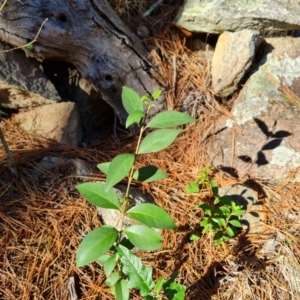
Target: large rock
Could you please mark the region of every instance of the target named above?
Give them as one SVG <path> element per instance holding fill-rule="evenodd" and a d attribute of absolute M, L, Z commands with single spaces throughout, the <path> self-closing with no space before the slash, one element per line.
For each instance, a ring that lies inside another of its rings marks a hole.
<path fill-rule="evenodd" d="M 235 176 L 243 177 L 247 175 L 254 178 L 276 183 L 283 181 L 294 172 L 293 180 L 299 182 L 300 176 L 298 169 L 300 165 L 300 102 L 291 105 L 291 100 L 297 100 L 296 95 L 293 99 L 289 94 L 300 95 L 300 39 L 287 37 L 267 39 L 260 63 L 240 93 L 232 110 L 232 119 L 222 118 L 216 125 L 215 132 L 218 132 L 213 136 L 211 147 L 208 152 L 214 166 L 218 166 L 225 171 L 230 171 Z"/>
<path fill-rule="evenodd" d="M 63 102 L 62 103 L 58 103 L 39 107 L 26 112 L 21 112 L 13 117 L 13 122 L 17 123 L 22 130 L 42 136 L 50 139 L 54 139 L 63 144 L 71 146 L 77 146 L 82 137 L 82 131 L 78 112 L 74 102 Z"/>
<path fill-rule="evenodd" d="M 300 8 L 299 1 L 295 0 L 207 0 L 187 0 L 186 3 L 178 13 L 175 22 L 179 26 L 189 31 L 196 32 L 221 33 L 224 31 L 236 31 L 246 29 L 250 29 L 257 30 L 261 32 L 272 31 L 282 31 L 300 29 Z"/>
<path fill-rule="evenodd" d="M 238 88 L 238 84 L 250 67 L 254 58 L 256 51 L 262 40 L 258 31 L 248 30 L 242 30 L 234 33 L 228 32 L 221 34 L 218 40 L 212 60 L 211 74 L 212 80 L 212 89 L 220 96 L 225 97 L 230 95 Z"/>
<path fill-rule="evenodd" d="M 18 50 L 7 52 L 1 52 L 2 51 L 12 48 L 12 47 L 0 42 L 0 101 L 0 106 L 14 109 L 25 108 L 27 109 L 45 104 L 55 103 L 61 99 L 55 88 L 48 78 L 44 74 L 38 61 L 31 58 L 26 58 L 25 54 L 22 50 Z"/>

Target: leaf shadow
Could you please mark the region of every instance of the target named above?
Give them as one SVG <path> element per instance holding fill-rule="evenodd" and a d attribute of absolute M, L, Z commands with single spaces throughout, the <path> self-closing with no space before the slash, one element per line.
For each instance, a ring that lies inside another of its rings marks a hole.
<path fill-rule="evenodd" d="M 266 157 L 265 153 L 262 151 L 274 150 L 282 144 L 284 138 L 288 137 L 292 135 L 290 132 L 283 130 L 279 130 L 275 132 L 270 130 L 265 122 L 257 118 L 254 118 L 254 121 L 263 134 L 265 135 L 267 140 L 266 142 L 257 153 L 255 160 L 248 155 L 239 155 L 237 158 L 244 162 L 251 165 L 255 164 L 259 167 L 269 164 L 269 162 Z M 236 178 L 238 178 L 238 170 L 231 167 L 221 166 L 218 168 Z M 273 124 L 276 125 L 277 121 Z"/>

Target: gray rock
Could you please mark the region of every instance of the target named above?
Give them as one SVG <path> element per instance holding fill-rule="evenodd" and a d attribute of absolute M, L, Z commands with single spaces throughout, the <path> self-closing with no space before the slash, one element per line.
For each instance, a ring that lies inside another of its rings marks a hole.
<path fill-rule="evenodd" d="M 208 151 L 212 164 L 226 171 L 231 171 L 242 178 L 247 175 L 253 178 L 274 183 L 283 182 L 289 175 L 294 174 L 292 181 L 300 182 L 300 173 L 298 169 L 300 165 L 300 123 L 299 116 L 300 101 L 293 106 L 282 91 L 290 92 L 300 96 L 300 39 L 288 37 L 267 39 L 260 63 L 240 93 L 231 112 L 233 119 L 223 118 L 216 124 L 214 131 L 219 132 L 213 136 L 211 147 Z M 294 101 L 298 101 L 296 95 Z"/>
<path fill-rule="evenodd" d="M 72 159 L 68 159 L 60 157 L 50 156 L 46 156 L 38 163 L 34 170 L 34 171 L 38 176 L 39 177 L 47 177 L 47 172 L 52 170 L 58 167 L 59 166 L 68 164 L 72 164 L 74 168 L 74 173 L 78 176 L 87 176 L 85 177 L 92 176 L 95 172 L 96 174 L 97 170 L 96 167 L 92 164 L 84 160 L 77 158 Z"/>
<path fill-rule="evenodd" d="M 262 41 L 258 31 L 248 30 L 244 30 L 233 33 L 229 32 L 225 32 L 221 34 L 218 40 L 212 60 L 211 74 L 212 80 L 212 88 L 218 95 L 224 97 L 228 96 L 237 90 L 240 81 L 248 70 L 251 65 L 257 50 Z"/>
<path fill-rule="evenodd" d="M 257 30 L 261 32 L 294 30 L 300 28 L 300 8 L 299 1 L 295 0 L 207 0 L 187 0 L 185 4 L 178 13 L 175 19 L 175 23 L 179 26 L 191 32 L 196 32 L 221 33 L 225 31 L 237 31 L 247 29 Z"/>
<path fill-rule="evenodd" d="M 0 106 L 15 109 L 23 108 L 27 109 L 46 104 L 56 103 L 60 98 L 56 90 L 52 84 L 42 71 L 39 63 L 37 60 L 30 58 L 26 58 L 25 54 L 22 50 L 18 50 L 7 52 L 1 52 L 12 47 L 0 42 L 0 102 Z"/>
<path fill-rule="evenodd" d="M 63 102 L 54 104 L 41 106 L 26 112 L 21 112 L 13 117 L 13 122 L 17 123 L 22 130 L 36 134 L 50 139 L 54 139 L 60 143 L 75 147 L 80 141 L 82 137 L 82 131 L 78 112 L 74 103 L 70 102 Z"/>

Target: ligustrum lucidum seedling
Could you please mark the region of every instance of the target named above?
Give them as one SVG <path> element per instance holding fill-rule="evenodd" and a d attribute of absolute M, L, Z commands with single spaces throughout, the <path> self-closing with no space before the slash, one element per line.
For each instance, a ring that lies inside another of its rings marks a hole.
<path fill-rule="evenodd" d="M 225 242 L 234 237 L 242 226 L 241 222 L 238 219 L 238 217 L 245 214 L 245 211 L 241 205 L 236 205 L 235 201 L 225 196 L 219 196 L 218 187 L 217 183 L 213 180 L 209 182 L 213 192 L 214 200 L 213 206 L 206 203 L 199 203 L 199 207 L 205 212 L 205 216 L 199 224 L 203 227 L 202 233 L 210 233 L 214 235 L 214 241 L 215 245 L 221 245 Z"/>
<path fill-rule="evenodd" d="M 140 125 L 139 137 L 136 146 L 135 153 L 126 153 L 118 155 L 110 162 L 98 164 L 98 168 L 107 175 L 105 184 L 94 182 L 84 183 L 77 186 L 78 191 L 91 203 L 102 208 L 119 210 L 121 214 L 121 230 L 105 225 L 95 229 L 86 236 L 79 246 L 76 255 L 76 265 L 80 267 L 95 261 L 102 265 L 107 279 L 106 283 L 111 289 L 117 300 L 125 300 L 129 299 L 130 288 L 138 289 L 142 297 L 147 300 L 163 299 L 184 300 L 185 286 L 178 284 L 175 280 L 178 274 L 174 274 L 168 279 L 160 278 L 155 282 L 152 278 L 152 268 L 143 265 L 142 260 L 133 253 L 134 247 L 141 250 L 152 251 L 162 247 L 163 238 L 155 229 L 176 229 L 176 225 L 169 214 L 165 210 L 154 204 L 149 203 L 139 204 L 132 207 L 128 205 L 132 179 L 145 182 L 150 182 L 166 178 L 167 174 L 162 170 L 154 166 L 145 166 L 136 170 L 135 163 L 136 157 L 143 154 L 160 151 L 169 146 L 183 130 L 172 128 L 195 121 L 195 119 L 183 113 L 174 111 L 165 111 L 158 114 L 145 124 L 149 111 L 153 106 L 153 101 L 157 100 L 162 91 L 156 91 L 150 96 L 139 97 L 138 93 L 127 87 L 123 87 L 122 94 L 122 102 L 128 114 L 126 124 L 127 128 L 135 123 Z M 117 183 L 127 177 L 127 189 L 124 197 L 119 198 L 113 188 Z M 124 216 L 130 217 L 135 225 L 124 228 Z M 148 134 L 143 139 L 146 129 L 156 129 Z M 144 104 L 147 108 L 144 113 Z"/>

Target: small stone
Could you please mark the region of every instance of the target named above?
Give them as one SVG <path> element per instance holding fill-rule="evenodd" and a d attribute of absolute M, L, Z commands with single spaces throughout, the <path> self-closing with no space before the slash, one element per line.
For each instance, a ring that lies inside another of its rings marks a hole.
<path fill-rule="evenodd" d="M 237 90 L 240 81 L 251 66 L 254 57 L 257 49 L 262 41 L 258 31 L 248 30 L 243 30 L 236 32 L 225 32 L 221 34 L 218 40 L 212 60 L 211 74 L 212 78 L 212 89 L 220 96 L 225 98 Z"/>
<path fill-rule="evenodd" d="M 82 137 L 82 131 L 78 112 L 74 103 L 70 102 L 64 102 L 38 107 L 26 112 L 21 112 L 14 116 L 13 120 L 22 130 L 42 136 L 46 138 L 53 139 L 60 143 L 75 147 L 77 146 Z"/>

